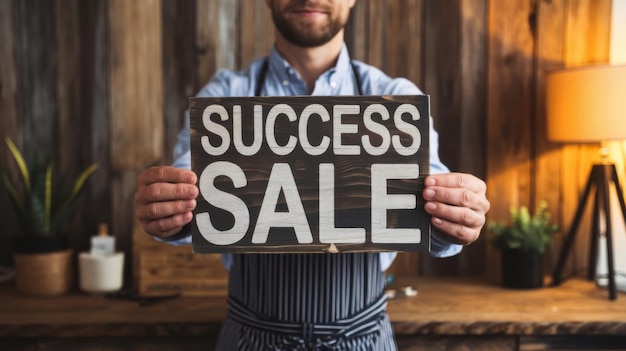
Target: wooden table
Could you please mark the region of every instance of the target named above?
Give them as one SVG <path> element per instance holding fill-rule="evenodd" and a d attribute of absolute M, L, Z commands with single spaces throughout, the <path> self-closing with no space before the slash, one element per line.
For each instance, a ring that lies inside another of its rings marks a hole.
<path fill-rule="evenodd" d="M 626 294 L 619 294 L 617 300 L 610 301 L 606 290 L 597 289 L 592 282 L 575 279 L 565 281 L 561 287 L 532 290 L 510 290 L 486 283 L 481 278 L 421 278 L 417 279 L 400 279 L 394 284 L 398 287 L 411 286 L 418 291 L 417 296 L 390 300 L 388 310 L 401 350 L 451 349 L 451 345 L 472 345 L 471 349 L 518 350 L 521 339 L 551 336 L 580 336 L 612 338 L 626 347 Z M 56 298 L 42 299 L 27 298 L 16 293 L 11 284 L 0 285 L 0 344 L 33 338 L 40 340 L 53 340 L 69 338 L 95 338 L 108 341 L 131 337 L 136 341 L 142 338 L 164 346 L 154 338 L 175 338 L 178 343 L 196 338 L 204 340 L 201 349 L 207 349 L 206 341 L 213 342 L 218 332 L 227 309 L 226 297 L 200 298 L 178 298 L 159 302 L 143 307 L 137 301 L 117 300 L 77 293 Z M 83 346 L 80 350 L 101 350 L 97 348 Z M 140 350 L 162 350 L 157 347 Z M 74 350 L 65 345 L 63 350 Z"/>

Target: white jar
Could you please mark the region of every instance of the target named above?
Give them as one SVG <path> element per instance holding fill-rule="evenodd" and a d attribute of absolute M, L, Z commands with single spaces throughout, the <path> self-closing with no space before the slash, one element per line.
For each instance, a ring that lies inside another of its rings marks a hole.
<path fill-rule="evenodd" d="M 116 291 L 122 288 L 123 281 L 124 252 L 115 253 L 112 255 L 94 255 L 88 252 L 82 252 L 79 256 L 79 268 L 80 286 L 81 290 L 90 293 L 107 293 Z"/>

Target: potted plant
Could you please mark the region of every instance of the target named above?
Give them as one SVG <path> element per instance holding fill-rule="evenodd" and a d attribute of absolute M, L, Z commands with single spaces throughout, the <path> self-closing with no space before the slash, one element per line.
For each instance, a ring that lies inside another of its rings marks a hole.
<path fill-rule="evenodd" d="M 53 176 L 55 170 L 52 162 L 41 163 L 35 158 L 28 164 L 12 140 L 7 137 L 5 141 L 19 171 L 19 175 L 12 178 L 8 172 L 0 170 L 0 178 L 3 185 L 0 189 L 9 201 L 18 226 L 13 242 L 13 255 L 15 270 L 15 277 L 18 291 L 32 296 L 51 296 L 63 294 L 70 289 L 72 281 L 72 251 L 70 247 L 66 227 L 75 209 L 80 194 L 88 177 L 97 169 L 97 165 L 91 165 L 74 179 L 64 174 Z"/>
<path fill-rule="evenodd" d="M 543 286 L 543 257 L 546 250 L 552 243 L 553 234 L 559 230 L 558 225 L 551 222 L 547 201 L 541 201 L 534 214 L 531 214 L 526 206 L 512 207 L 510 213 L 509 223 L 491 222 L 487 226 L 491 234 L 491 240 L 495 247 L 501 251 L 502 267 L 502 280 L 504 286 L 514 288 L 537 288 Z"/>

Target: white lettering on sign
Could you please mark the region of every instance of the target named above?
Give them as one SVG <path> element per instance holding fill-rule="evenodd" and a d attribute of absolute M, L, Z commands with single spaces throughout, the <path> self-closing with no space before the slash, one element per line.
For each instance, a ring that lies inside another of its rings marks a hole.
<path fill-rule="evenodd" d="M 414 105 L 404 104 L 398 107 L 394 113 L 394 121 L 395 125 L 400 131 L 413 136 L 413 141 L 411 145 L 407 147 L 404 147 L 401 142 L 399 136 L 395 135 L 392 138 L 392 143 L 397 153 L 403 156 L 409 156 L 415 154 L 419 149 L 421 142 L 420 130 L 415 126 L 402 120 L 402 116 L 407 112 L 415 122 L 420 119 L 420 114 L 418 109 Z"/>
<path fill-rule="evenodd" d="M 294 230 L 299 243 L 311 243 L 313 240 L 311 231 L 307 221 L 306 214 L 289 164 L 282 164 L 278 163 L 273 165 L 268 184 L 263 200 L 257 222 L 252 238 L 252 243 L 266 243 L 269 231 L 273 227 L 285 227 L 285 223 L 291 223 Z M 284 194 L 289 211 L 283 212 L 276 212 L 275 210 L 281 191 Z"/>
<path fill-rule="evenodd" d="M 293 228 L 298 244 L 312 243 L 313 236 L 296 183 L 289 164 L 275 163 L 272 168 L 256 225 L 252 235 L 252 244 L 266 244 L 271 228 Z M 371 194 L 372 208 L 371 217 L 372 243 L 420 243 L 420 230 L 415 228 L 387 228 L 387 211 L 397 209 L 415 209 L 417 200 L 415 194 L 387 194 L 387 182 L 391 179 L 418 179 L 420 167 L 416 164 L 374 164 L 371 168 Z M 229 177 L 236 188 L 245 187 L 247 182 L 244 172 L 236 165 L 228 162 L 215 162 L 205 168 L 200 178 L 200 191 L 210 204 L 229 212 L 235 217 L 234 224 L 230 229 L 220 230 L 214 227 L 208 212 L 196 214 L 196 218 L 204 238 L 211 243 L 217 245 L 231 245 L 241 240 L 249 229 L 250 217 L 245 203 L 240 198 L 217 189 L 213 184 L 216 177 L 221 176 Z M 321 243 L 365 243 L 365 228 L 335 228 L 334 164 L 324 163 L 319 165 L 319 239 Z M 281 191 L 284 195 L 288 211 L 275 211 Z"/>
<path fill-rule="evenodd" d="M 220 105 L 210 105 L 203 111 L 202 120 L 205 128 L 221 138 L 221 144 L 216 146 L 212 145 L 208 136 L 202 136 L 201 143 L 204 150 L 208 155 L 217 156 L 224 154 L 228 149 L 230 141 L 230 135 L 227 129 L 223 126 L 211 120 L 211 115 L 216 114 L 219 116 L 221 121 L 226 121 L 229 117 L 226 108 Z"/>
<path fill-rule="evenodd" d="M 197 213 L 196 218 L 200 232 L 206 240 L 216 245 L 231 245 L 241 240 L 245 235 L 249 226 L 250 218 L 247 205 L 239 198 L 229 193 L 217 189 L 214 185 L 215 178 L 219 176 L 227 176 L 232 180 L 235 188 L 240 188 L 246 186 L 247 180 L 245 175 L 241 168 L 232 163 L 223 161 L 218 161 L 207 166 L 202 173 L 199 180 L 199 190 L 208 202 L 235 215 L 234 225 L 230 229 L 221 231 L 215 228 L 212 223 L 209 213 Z"/>
<path fill-rule="evenodd" d="M 389 120 L 391 114 L 383 104 L 373 104 L 368 106 L 363 113 L 363 120 L 365 128 L 370 132 L 382 138 L 380 145 L 373 145 L 370 135 L 362 135 L 361 140 L 361 145 L 350 145 L 344 144 L 343 135 L 359 134 L 358 124 L 344 122 L 344 116 L 360 114 L 360 107 L 356 105 L 335 105 L 331 116 L 324 106 L 317 104 L 310 105 L 303 109 L 299 117 L 293 108 L 286 104 L 279 104 L 272 107 L 267 114 L 263 134 L 263 113 L 262 106 L 255 104 L 253 115 L 253 143 L 247 147 L 243 141 L 242 111 L 240 105 L 233 105 L 233 145 L 239 154 L 245 156 L 252 156 L 260 151 L 264 137 L 271 151 L 276 155 L 283 156 L 291 154 L 299 143 L 306 153 L 312 156 L 318 156 L 324 154 L 329 148 L 331 140 L 329 136 L 323 135 L 319 145 L 312 145 L 309 140 L 308 132 L 310 119 L 313 115 L 317 115 L 322 122 L 328 122 L 332 120 L 333 132 L 332 139 L 334 155 L 352 155 L 357 156 L 361 154 L 361 146 L 368 155 L 379 156 L 388 152 L 390 144 L 397 153 L 402 156 L 410 156 L 418 153 L 421 143 L 420 130 L 414 125 L 403 120 L 402 117 L 407 113 L 414 122 L 420 119 L 420 111 L 412 104 L 403 104 L 398 106 L 394 112 L 393 119 L 395 127 L 401 132 L 411 138 L 411 144 L 407 146 L 403 145 L 399 135 L 391 135 L 387 127 L 373 120 L 373 115 L 379 115 L 384 120 Z M 220 121 L 227 121 L 230 117 L 225 107 L 216 104 L 207 106 L 204 110 L 202 118 L 204 127 L 221 140 L 218 144 L 213 145 L 208 136 L 201 136 L 201 143 L 204 150 L 209 156 L 222 156 L 228 149 L 231 142 L 231 136 L 227 128 L 211 119 L 212 114 L 218 115 Z M 276 139 L 276 127 L 281 116 L 287 117 L 287 123 L 298 121 L 297 136 L 290 134 L 285 145 L 280 145 Z"/>
<path fill-rule="evenodd" d="M 420 230 L 415 228 L 387 228 L 387 210 L 394 209 L 415 209 L 417 201 L 415 194 L 387 194 L 387 183 L 389 179 L 417 179 L 419 176 L 419 166 L 416 164 L 373 164 L 372 169 L 371 185 L 372 191 L 372 243 L 418 243 L 420 236 Z"/>
<path fill-rule="evenodd" d="M 285 114 L 290 122 L 296 121 L 298 117 L 291 106 L 284 104 L 279 104 L 273 107 L 272 107 L 267 116 L 266 121 L 266 134 L 267 142 L 270 148 L 274 153 L 274 154 L 282 156 L 287 155 L 293 151 L 297 143 L 297 139 L 293 136 L 289 136 L 289 139 L 286 145 L 279 145 L 275 138 L 275 126 L 278 116 Z"/>
<path fill-rule="evenodd" d="M 336 105 L 333 109 L 333 130 L 334 134 L 333 145 L 334 155 L 360 155 L 360 150 L 358 145 L 344 145 L 342 142 L 342 136 L 345 134 L 354 134 L 358 133 L 358 125 L 354 124 L 344 124 L 342 119 L 343 115 L 355 115 L 359 113 L 360 109 L 359 105 Z"/>
<path fill-rule="evenodd" d="M 327 122 L 330 120 L 330 116 L 327 110 L 321 105 L 315 103 L 304 108 L 301 114 L 298 131 L 299 139 L 302 146 L 306 153 L 312 156 L 319 156 L 326 152 L 330 144 L 330 138 L 327 136 L 323 136 L 319 145 L 315 146 L 311 145 L 308 136 L 309 129 L 308 127 L 309 119 L 313 114 L 317 114 L 320 118 L 322 122 Z"/>
<path fill-rule="evenodd" d="M 365 228 L 335 228 L 335 208 L 334 203 L 335 199 L 334 192 L 334 165 L 329 163 L 319 165 L 319 202 L 320 206 L 319 225 L 319 239 L 321 243 L 365 243 Z"/>
<path fill-rule="evenodd" d="M 263 138 L 262 131 L 262 107 L 258 105 L 254 106 L 253 123 L 253 142 L 250 146 L 246 146 L 243 141 L 243 134 L 242 119 L 241 106 L 233 106 L 233 132 L 234 136 L 233 141 L 235 147 L 241 155 L 248 156 L 252 156 L 259 152 L 262 145 Z"/>

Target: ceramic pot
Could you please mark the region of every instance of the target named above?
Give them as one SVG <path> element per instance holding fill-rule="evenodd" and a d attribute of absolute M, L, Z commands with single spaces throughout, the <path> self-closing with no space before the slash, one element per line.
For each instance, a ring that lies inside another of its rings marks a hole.
<path fill-rule="evenodd" d="M 79 267 L 80 287 L 83 291 L 96 294 L 101 293 L 107 293 L 117 291 L 122 288 L 123 280 L 124 253 L 120 252 L 110 255 L 94 255 L 88 252 L 84 252 L 79 254 Z"/>
<path fill-rule="evenodd" d="M 505 287 L 519 289 L 531 289 L 543 287 L 543 254 L 534 252 L 527 252 L 520 250 L 504 250 L 501 255 L 502 263 L 502 282 Z"/>

